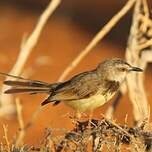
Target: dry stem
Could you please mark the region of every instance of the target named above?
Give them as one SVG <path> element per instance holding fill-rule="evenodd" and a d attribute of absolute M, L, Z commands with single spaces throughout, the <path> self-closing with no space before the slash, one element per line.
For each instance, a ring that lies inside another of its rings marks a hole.
<path fill-rule="evenodd" d="M 130 34 L 126 51 L 126 58 L 129 63 L 135 66 L 142 67 L 140 68 L 146 69 L 147 64 L 152 61 L 152 22 L 149 17 L 149 11 L 148 7 L 147 2 L 146 0 L 137 0 L 133 15 L 133 20 L 132 22 Z M 127 84 L 129 91 L 129 95 L 133 105 L 134 116 L 135 122 L 143 121 L 146 117 L 149 117 L 149 107 L 144 87 L 144 73 L 142 74 L 134 74 L 128 75 L 127 80 Z M 108 109 L 107 114 L 108 118 L 111 118 L 115 109 L 114 109 L 113 105 Z M 125 82 L 121 88 L 122 95 L 123 94 L 127 91 L 126 83 Z M 145 34 L 149 38 L 150 39 L 145 38 Z"/>
<path fill-rule="evenodd" d="M 143 128 L 138 127 L 134 128 L 130 128 L 126 126 L 122 126 L 115 123 L 106 119 L 98 120 L 93 119 L 92 121 L 91 119 L 91 125 L 89 129 L 88 127 L 89 121 L 78 122 L 78 125 L 71 131 L 67 132 L 61 141 L 54 142 L 56 147 L 55 150 L 57 152 L 66 151 L 66 147 L 72 151 L 76 151 L 77 149 L 81 147 L 81 149 L 87 148 L 88 147 L 90 141 L 91 142 L 95 144 L 92 144 L 92 151 L 96 152 L 101 150 L 101 147 L 105 146 L 108 151 L 108 147 L 111 147 L 115 149 L 109 151 L 119 151 L 118 149 L 118 145 L 125 144 L 127 144 L 131 146 L 129 147 L 128 145 L 128 149 L 136 149 L 136 151 L 141 152 L 141 151 L 150 150 L 152 145 L 151 142 L 152 133 L 144 131 Z M 52 140 L 54 139 L 50 137 Z M 120 147 L 120 151 L 122 150 Z"/>
<path fill-rule="evenodd" d="M 133 65 L 140 67 L 144 69 L 145 69 L 149 61 L 151 60 L 148 57 L 148 60 L 145 59 L 145 53 L 150 55 L 151 53 L 151 51 L 150 51 L 144 50 L 148 48 L 148 50 L 149 50 L 152 45 L 152 41 L 145 38 L 144 35 L 146 35 L 149 37 L 151 36 L 152 38 L 152 35 L 148 35 L 148 32 L 149 28 L 152 29 L 152 25 L 150 28 L 146 20 L 145 23 L 143 19 L 141 22 L 141 17 L 140 19 L 141 13 L 147 20 L 149 16 L 149 11 L 148 13 L 147 9 L 148 8 L 146 0 L 137 0 L 136 3 L 134 11 L 133 19 L 129 37 L 128 44 L 126 51 L 126 57 L 127 61 Z M 147 99 L 145 90 L 144 85 L 144 73 L 140 74 L 134 74 L 128 75 L 127 79 L 127 83 L 129 94 L 130 99 L 133 105 L 133 110 L 135 122 L 139 122 L 145 120 L 145 118 L 149 117 L 149 105 Z M 143 57 L 144 55 L 144 59 Z"/>
<path fill-rule="evenodd" d="M 20 130 L 19 130 L 17 138 L 15 142 L 15 146 L 19 146 L 23 144 L 23 140 L 25 135 L 25 131 L 23 118 L 22 111 L 22 106 L 19 99 L 17 97 L 16 101 L 16 105 L 17 109 L 16 107 L 17 111 L 18 121 L 19 122 Z"/>
<path fill-rule="evenodd" d="M 85 48 L 85 49 L 81 51 L 79 55 L 74 59 L 64 71 L 60 77 L 58 81 L 63 81 L 68 74 L 77 66 L 80 62 L 99 42 L 117 23 L 131 8 L 135 2 L 137 0 L 128 0 L 128 1 L 122 9 L 107 23 L 94 37 L 91 41 Z"/>
<path fill-rule="evenodd" d="M 52 14 L 58 6 L 60 4 L 61 0 L 52 0 L 48 6 L 45 10 L 40 17 L 38 22 L 34 30 L 27 40 L 24 40 L 24 45 L 22 42 L 21 47 L 21 49 L 19 55 L 15 64 L 11 71 L 9 73 L 13 75 L 20 75 L 27 60 L 29 56 L 32 51 L 32 50 L 35 46 L 36 45 L 40 35 L 47 21 Z M 2 88 L 0 99 L 1 104 L 0 111 L 0 116 L 3 116 L 7 114 L 11 114 L 15 112 L 15 107 L 12 102 L 13 100 L 13 96 L 11 95 L 7 95 L 3 94 L 4 90 L 8 89 L 8 86 L 3 85 Z"/>
<path fill-rule="evenodd" d="M 8 129 L 6 125 L 3 125 L 4 135 L 3 137 L 6 143 L 7 151 L 9 152 L 10 150 L 10 144 L 8 138 Z"/>

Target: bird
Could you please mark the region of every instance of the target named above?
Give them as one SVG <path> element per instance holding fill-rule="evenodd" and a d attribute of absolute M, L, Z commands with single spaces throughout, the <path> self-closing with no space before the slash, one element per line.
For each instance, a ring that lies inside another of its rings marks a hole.
<path fill-rule="evenodd" d="M 20 77 L 7 74 L 3 73 L 0 74 L 3 74 L 16 78 L 15 80 L 5 80 L 4 83 L 5 85 L 12 86 L 8 89 L 4 91 L 5 94 L 24 93 L 35 94 L 40 93 L 44 93 L 48 94 L 48 97 L 40 104 L 43 106 L 49 103 L 51 103 L 55 106 L 61 103 L 62 101 L 66 105 L 72 108 L 78 113 L 82 113 L 88 111 L 92 111 L 108 102 L 118 91 L 120 86 L 125 80 L 128 74 L 132 72 L 144 72 L 141 68 L 133 66 L 128 63 L 124 60 L 119 58 L 112 58 L 110 59 L 104 60 L 103 62 L 99 63 L 95 69 L 77 74 L 68 80 L 63 82 L 49 83 L 44 82 L 40 81 L 27 79 Z"/>

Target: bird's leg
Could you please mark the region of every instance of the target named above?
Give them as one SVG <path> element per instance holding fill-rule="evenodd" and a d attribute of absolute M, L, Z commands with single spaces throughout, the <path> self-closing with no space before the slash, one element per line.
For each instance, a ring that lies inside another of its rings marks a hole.
<path fill-rule="evenodd" d="M 76 113 L 76 117 L 75 115 L 76 119 L 80 120 L 79 119 L 81 118 L 82 114 L 80 111 L 77 111 Z"/>
<path fill-rule="evenodd" d="M 102 113 L 100 115 L 103 117 L 100 119 L 105 119 L 106 121 L 106 119 L 110 120 L 112 118 L 107 118 L 107 116 Z"/>
<path fill-rule="evenodd" d="M 88 127 L 89 128 L 91 128 L 92 121 L 93 115 L 93 110 L 91 110 L 89 114 Z"/>
<path fill-rule="evenodd" d="M 71 119 L 73 124 L 76 126 L 78 124 L 78 120 L 79 122 L 82 115 L 83 114 L 79 111 L 76 111 L 75 115 L 71 117 L 70 115 L 70 119 Z"/>

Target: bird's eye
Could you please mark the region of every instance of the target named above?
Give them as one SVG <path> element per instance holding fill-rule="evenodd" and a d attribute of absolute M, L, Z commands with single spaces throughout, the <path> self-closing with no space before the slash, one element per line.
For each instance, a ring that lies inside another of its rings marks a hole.
<path fill-rule="evenodd" d="M 119 68 L 119 69 L 121 72 L 125 72 L 127 70 L 124 68 Z"/>
<path fill-rule="evenodd" d="M 125 72 L 127 70 L 124 68 L 120 68 L 120 71 Z"/>

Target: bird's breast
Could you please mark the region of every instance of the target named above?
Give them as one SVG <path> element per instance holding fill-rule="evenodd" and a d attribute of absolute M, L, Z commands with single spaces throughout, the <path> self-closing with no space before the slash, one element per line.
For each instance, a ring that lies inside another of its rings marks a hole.
<path fill-rule="evenodd" d="M 78 111 L 82 112 L 89 111 L 93 110 L 101 106 L 111 99 L 115 93 L 108 92 L 105 94 L 100 93 L 102 92 L 98 92 L 98 93 L 88 98 L 76 100 L 68 101 L 64 101 L 66 105 L 67 105 Z"/>

